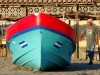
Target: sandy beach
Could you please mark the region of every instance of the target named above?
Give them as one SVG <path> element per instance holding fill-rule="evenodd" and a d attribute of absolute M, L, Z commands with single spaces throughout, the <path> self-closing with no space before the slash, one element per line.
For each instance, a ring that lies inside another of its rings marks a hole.
<path fill-rule="evenodd" d="M 12 64 L 12 58 L 8 57 L 4 58 L 0 57 L 0 75 L 100 75 L 100 61 L 97 61 L 95 60 L 93 65 L 88 65 L 87 62 L 88 64 L 88 60 L 72 60 L 70 65 L 63 68 L 59 70 L 47 71 L 37 71 L 30 68 L 24 67 L 22 67 L 18 65 Z"/>

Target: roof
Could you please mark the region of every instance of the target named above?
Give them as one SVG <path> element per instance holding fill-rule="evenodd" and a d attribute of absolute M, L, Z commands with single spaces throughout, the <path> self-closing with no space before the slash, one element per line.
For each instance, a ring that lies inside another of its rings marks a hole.
<path fill-rule="evenodd" d="M 51 4 L 93 4 L 93 2 L 97 2 L 97 0 L 0 0 L 0 5 L 37 5 L 38 3 L 38 5 Z"/>

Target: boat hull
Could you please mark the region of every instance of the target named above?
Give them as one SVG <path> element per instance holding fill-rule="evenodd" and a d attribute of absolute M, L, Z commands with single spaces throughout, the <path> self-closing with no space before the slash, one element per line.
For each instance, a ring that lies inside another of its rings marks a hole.
<path fill-rule="evenodd" d="M 31 28 L 31 31 L 26 30 L 26 33 L 25 31 L 18 33 L 20 35 L 11 40 L 9 47 L 10 51 L 12 52 L 13 62 L 13 63 L 18 64 L 22 66 L 26 66 L 39 70 L 45 70 L 52 69 L 60 67 L 63 67 L 69 65 L 71 60 L 71 56 L 73 52 L 74 45 L 72 41 L 71 42 L 69 38 L 64 36 L 59 33 L 56 32 L 49 29 L 38 27 L 40 28 L 36 27 L 38 28 L 33 28 L 33 31 Z M 24 42 L 21 46 L 20 42 L 21 42 L 24 41 Z M 62 45 L 58 45 L 57 47 L 57 43 L 59 43 Z"/>
<path fill-rule="evenodd" d="M 57 69 L 63 67 L 64 67 L 70 64 L 71 60 L 71 56 L 73 52 L 74 54 L 76 47 L 76 34 L 74 30 L 70 26 L 58 19 L 54 17 L 44 13 L 41 13 L 37 14 L 33 14 L 28 16 L 24 18 L 23 18 L 14 24 L 7 28 L 6 33 L 6 43 L 8 50 L 10 50 L 12 54 L 13 62 L 14 64 L 18 64 L 18 65 L 31 67 L 31 68 L 39 70 Z"/>

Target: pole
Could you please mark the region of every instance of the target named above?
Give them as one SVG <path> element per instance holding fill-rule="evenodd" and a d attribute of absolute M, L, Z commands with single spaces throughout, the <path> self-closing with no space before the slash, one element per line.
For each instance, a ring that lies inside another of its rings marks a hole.
<path fill-rule="evenodd" d="M 74 54 L 75 59 L 78 59 L 79 57 L 79 24 L 78 26 L 79 22 L 80 21 L 76 20 L 78 19 L 78 15 L 77 13 L 75 17 L 76 19 L 75 21 L 74 19 L 74 25 L 76 33 L 76 47 L 75 56 Z M 77 6 L 76 4 L 76 12 L 78 12 L 79 8 L 78 4 Z"/>
<path fill-rule="evenodd" d="M 1 47 L 2 41 L 2 22 L 0 22 L 0 58 L 2 55 L 2 51 Z"/>
<path fill-rule="evenodd" d="M 78 33 L 79 29 L 78 26 L 78 20 L 74 20 L 74 29 L 76 32 L 76 48 L 75 57 L 76 59 L 79 58 L 79 38 Z"/>
<path fill-rule="evenodd" d="M 100 62 L 100 47 L 99 40 L 99 36 L 100 32 L 99 31 L 100 29 L 98 29 L 98 47 L 99 59 Z M 99 23 L 100 25 L 100 20 Z"/>
<path fill-rule="evenodd" d="M 63 11 L 63 20 L 65 23 L 65 11 Z"/>

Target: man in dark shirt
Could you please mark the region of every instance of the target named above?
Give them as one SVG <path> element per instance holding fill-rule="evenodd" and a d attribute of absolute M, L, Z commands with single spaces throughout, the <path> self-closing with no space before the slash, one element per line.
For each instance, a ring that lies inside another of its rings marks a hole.
<path fill-rule="evenodd" d="M 80 42 L 81 41 L 85 33 L 86 35 L 87 40 L 86 38 L 87 45 L 87 49 L 89 60 L 90 58 L 89 65 L 93 64 L 93 60 L 94 54 L 95 45 L 99 44 L 98 43 L 98 31 L 96 26 L 92 24 L 94 23 L 93 22 L 92 19 L 88 19 L 87 21 L 87 25 L 83 28 L 80 38 Z"/>

